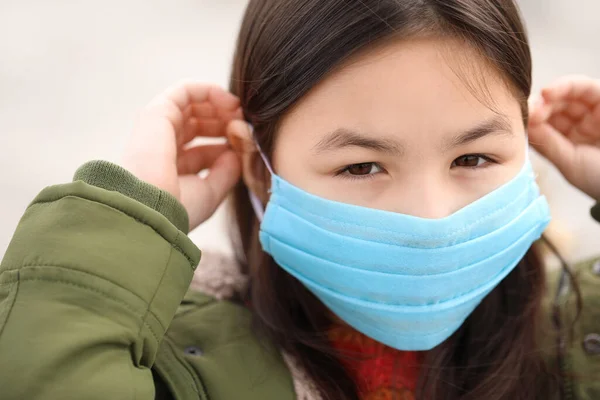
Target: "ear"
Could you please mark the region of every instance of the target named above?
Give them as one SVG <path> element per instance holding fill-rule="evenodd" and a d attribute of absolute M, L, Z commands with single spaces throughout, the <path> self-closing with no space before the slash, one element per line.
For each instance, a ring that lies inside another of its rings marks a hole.
<path fill-rule="evenodd" d="M 242 176 L 245 184 L 261 201 L 264 205 L 268 202 L 269 173 L 259 153 L 253 138 L 253 134 L 249 124 L 244 121 L 238 120 L 232 120 L 227 127 L 227 139 L 234 151 L 240 159 L 242 167 Z"/>

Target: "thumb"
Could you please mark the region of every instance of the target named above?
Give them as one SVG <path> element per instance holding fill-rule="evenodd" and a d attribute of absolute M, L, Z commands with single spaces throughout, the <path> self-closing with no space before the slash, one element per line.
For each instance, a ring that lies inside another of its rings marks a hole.
<path fill-rule="evenodd" d="M 575 147 L 572 142 L 548 123 L 542 123 L 535 125 L 530 124 L 528 131 L 528 139 L 533 148 L 549 161 L 557 167 L 567 180 L 572 180 L 575 155 Z"/>
<path fill-rule="evenodd" d="M 181 192 L 181 201 L 188 213 L 190 222 L 190 231 L 211 217 L 216 210 L 239 179 L 241 171 L 240 163 L 236 155 L 233 151 L 229 150 L 221 154 L 210 168 L 208 176 L 204 178 L 197 175 L 187 175 L 179 177 Z"/>

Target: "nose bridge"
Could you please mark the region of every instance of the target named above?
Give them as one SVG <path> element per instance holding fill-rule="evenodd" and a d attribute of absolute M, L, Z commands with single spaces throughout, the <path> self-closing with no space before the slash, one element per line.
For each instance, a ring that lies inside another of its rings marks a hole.
<path fill-rule="evenodd" d="M 453 209 L 453 198 L 447 183 L 443 178 L 431 173 L 425 173 L 421 174 L 412 174 L 411 178 L 400 185 L 401 200 L 398 205 L 400 213 L 428 219 L 437 219 L 445 217 L 451 214 Z"/>

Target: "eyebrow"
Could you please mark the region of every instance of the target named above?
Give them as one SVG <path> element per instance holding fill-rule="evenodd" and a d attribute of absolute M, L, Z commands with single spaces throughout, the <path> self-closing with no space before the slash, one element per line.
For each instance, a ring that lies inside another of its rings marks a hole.
<path fill-rule="evenodd" d="M 350 147 L 361 147 L 375 151 L 389 154 L 393 156 L 399 156 L 403 155 L 405 150 L 402 144 L 395 139 L 389 138 L 374 138 L 362 133 L 346 128 L 339 128 L 328 134 L 315 145 L 313 146 L 313 150 L 318 154 Z M 513 135 L 511 124 L 507 117 L 503 115 L 499 115 L 447 140 L 443 146 L 444 150 L 449 150 L 456 147 L 468 144 L 488 135 Z"/>
<path fill-rule="evenodd" d="M 471 143 L 485 136 L 492 135 L 507 135 L 512 136 L 513 134 L 512 127 L 508 118 L 503 115 L 497 115 L 497 116 L 476 126 L 465 132 L 455 136 L 448 140 L 444 145 L 444 150 L 449 150 L 453 148 Z"/>
<path fill-rule="evenodd" d="M 344 128 L 339 128 L 328 134 L 315 145 L 312 149 L 317 153 L 322 153 L 342 149 L 348 147 L 360 147 L 396 156 L 401 156 L 404 152 L 404 148 L 399 142 L 394 139 L 386 138 L 373 138 L 359 132 Z"/>

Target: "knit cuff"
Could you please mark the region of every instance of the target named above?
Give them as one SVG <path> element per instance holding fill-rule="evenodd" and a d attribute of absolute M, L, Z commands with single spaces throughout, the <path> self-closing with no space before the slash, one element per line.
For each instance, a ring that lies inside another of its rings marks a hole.
<path fill-rule="evenodd" d="M 181 231 L 187 234 L 189 230 L 189 217 L 183 205 L 171 194 L 141 180 L 125 169 L 108 161 L 96 160 L 85 163 L 75 173 L 73 181 L 80 180 L 90 185 L 111 191 L 116 191 L 137 201 L 159 212 L 164 216 Z"/>

